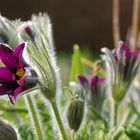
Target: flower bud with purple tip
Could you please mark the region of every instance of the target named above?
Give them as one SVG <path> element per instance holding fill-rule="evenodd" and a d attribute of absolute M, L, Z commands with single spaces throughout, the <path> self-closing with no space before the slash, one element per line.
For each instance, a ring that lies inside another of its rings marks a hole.
<path fill-rule="evenodd" d="M 52 100 L 55 98 L 56 94 L 57 93 L 61 94 L 61 82 L 60 78 L 59 69 L 56 62 L 54 47 L 52 39 L 52 35 L 50 20 L 47 14 L 41 14 L 37 15 L 33 15 L 31 21 L 29 22 L 25 25 L 22 37 L 26 41 L 30 44 L 30 46 L 27 50 L 28 53 L 30 58 L 38 72 L 39 81 L 40 89 L 47 99 Z M 28 34 L 28 39 L 26 39 L 26 37 Z"/>
<path fill-rule="evenodd" d="M 104 53 L 103 57 L 102 57 L 105 62 L 106 66 L 106 70 L 108 74 L 108 80 L 110 86 L 111 84 L 112 96 L 116 102 L 121 102 L 124 97 L 135 77 L 138 71 L 140 65 L 139 54 L 140 52 L 136 50 L 135 51 L 131 51 L 126 43 L 122 42 L 120 42 L 118 48 L 117 48 L 112 52 L 106 48 L 102 48 L 102 52 Z"/>
<path fill-rule="evenodd" d="M 104 101 L 106 94 L 105 95 L 106 90 L 105 86 L 106 82 L 105 84 L 105 78 L 100 77 L 97 75 L 93 75 L 89 81 L 86 77 L 82 76 L 78 76 L 78 79 L 80 83 L 83 87 L 86 93 L 86 98 L 87 96 L 88 103 L 98 110 L 98 112 L 101 112 Z"/>
<path fill-rule="evenodd" d="M 24 30 L 28 35 L 31 39 L 32 40 L 34 41 L 35 37 L 35 34 L 29 25 L 25 27 Z"/>

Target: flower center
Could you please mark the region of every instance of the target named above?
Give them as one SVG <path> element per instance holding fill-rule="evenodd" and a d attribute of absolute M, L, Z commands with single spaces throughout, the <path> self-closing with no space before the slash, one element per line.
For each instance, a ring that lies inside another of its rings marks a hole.
<path fill-rule="evenodd" d="M 25 72 L 23 68 L 21 68 L 17 70 L 16 75 L 20 77 L 23 77 L 25 74 Z"/>

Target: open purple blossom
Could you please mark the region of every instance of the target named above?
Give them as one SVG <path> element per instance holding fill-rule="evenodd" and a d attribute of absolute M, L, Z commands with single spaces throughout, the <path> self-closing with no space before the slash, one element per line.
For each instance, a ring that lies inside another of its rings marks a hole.
<path fill-rule="evenodd" d="M 13 51 L 8 45 L 0 43 L 0 58 L 2 62 L 5 66 L 1 67 L 0 68 L 0 85 L 1 83 L 0 90 L 0 95 L 8 95 L 10 100 L 12 104 L 15 104 L 16 100 L 16 97 L 24 91 L 35 86 L 37 82 L 37 75 L 35 71 L 26 63 L 23 57 L 23 51 L 25 47 L 25 43 L 19 44 Z"/>
<path fill-rule="evenodd" d="M 105 55 L 103 55 L 103 58 L 105 62 L 106 66 L 106 70 L 108 74 L 108 79 L 111 86 L 112 91 L 112 95 L 115 100 L 119 102 L 120 101 L 122 100 L 125 94 L 128 90 L 137 73 L 139 66 L 140 63 L 139 58 L 139 50 L 131 51 L 126 43 L 122 42 L 120 42 L 119 45 L 119 47 L 117 48 L 112 52 L 106 48 L 103 48 L 102 51 Z"/>
<path fill-rule="evenodd" d="M 85 90 L 87 94 L 88 100 L 91 105 L 100 112 L 101 112 L 103 103 L 105 98 L 105 78 L 102 78 L 96 75 L 94 75 L 94 77 L 93 75 L 89 81 L 86 77 L 82 76 L 78 76 L 78 79 L 80 83 Z"/>

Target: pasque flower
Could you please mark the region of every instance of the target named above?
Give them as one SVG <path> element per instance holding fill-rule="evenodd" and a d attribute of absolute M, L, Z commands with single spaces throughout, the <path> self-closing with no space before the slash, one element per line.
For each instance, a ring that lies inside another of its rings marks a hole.
<path fill-rule="evenodd" d="M 104 48 L 103 47 L 102 52 L 106 54 L 103 57 L 104 60 L 106 65 L 106 70 L 108 73 L 108 79 L 111 86 L 112 91 L 112 95 L 115 100 L 116 101 L 118 102 L 122 100 L 125 95 L 126 92 L 128 91 L 129 87 L 134 79 L 137 73 L 139 66 L 140 63 L 139 58 L 139 51 L 135 50 L 136 51 L 131 51 L 126 43 L 122 42 L 120 42 L 118 48 L 117 48 L 112 52 L 106 48 Z"/>
<path fill-rule="evenodd" d="M 27 50 L 30 60 L 33 62 L 34 66 L 38 72 L 39 86 L 41 90 L 41 92 L 44 96 L 45 98 L 49 100 L 51 104 L 54 111 L 54 113 L 60 129 L 60 131 L 64 140 L 67 140 L 67 136 L 61 119 L 56 102 L 62 101 L 59 99 L 62 92 L 62 87 L 60 77 L 59 69 L 57 65 L 55 54 L 51 28 L 50 19 L 47 14 L 41 14 L 41 13 L 38 15 L 33 15 L 31 21 L 26 24 L 24 29 L 22 33 L 21 34 L 23 40 L 27 41 L 30 45 L 30 46 Z"/>
<path fill-rule="evenodd" d="M 45 96 L 46 97 L 50 100 L 54 99 L 56 95 L 61 94 L 61 82 L 60 78 L 59 69 L 57 65 L 54 48 L 52 37 L 52 34 L 50 20 L 47 14 L 39 14 L 39 16 L 34 15 L 33 17 L 32 15 L 32 20 L 25 25 L 23 32 L 21 35 L 23 39 L 29 43 L 31 47 L 30 46 L 27 50 L 31 59 L 33 62 L 38 71 L 39 80 L 39 84 L 42 92 Z"/>
<path fill-rule="evenodd" d="M 78 76 L 78 79 L 81 85 L 82 85 L 86 92 L 88 97 L 89 103 L 100 112 L 101 112 L 102 107 L 104 99 L 105 99 L 105 78 L 102 78 L 97 75 L 93 75 L 90 80 L 90 82 L 86 77 L 82 76 Z"/>
<path fill-rule="evenodd" d="M 5 66 L 1 67 L 0 68 L 0 85 L 1 83 L 0 90 L 0 95 L 8 95 L 12 104 L 15 104 L 17 95 L 21 94 L 21 92 L 33 87 L 37 84 L 37 75 L 35 71 L 26 63 L 23 57 L 23 51 L 25 47 L 25 43 L 19 44 L 13 51 L 8 45 L 0 43 L 0 58 L 2 62 Z"/>

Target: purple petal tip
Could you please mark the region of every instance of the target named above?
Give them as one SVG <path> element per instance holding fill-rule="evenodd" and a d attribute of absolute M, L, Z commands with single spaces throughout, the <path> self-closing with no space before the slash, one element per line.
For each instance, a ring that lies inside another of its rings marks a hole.
<path fill-rule="evenodd" d="M 84 87 L 88 84 L 88 81 L 86 77 L 80 75 L 77 77 L 81 85 Z"/>
<path fill-rule="evenodd" d="M 16 103 L 16 99 L 14 95 L 8 95 L 10 100 L 13 105 L 17 104 Z"/>
<path fill-rule="evenodd" d="M 91 79 L 91 86 L 95 88 L 96 88 L 98 80 L 99 80 L 99 77 L 95 75 L 95 77 L 94 75 Z"/>

